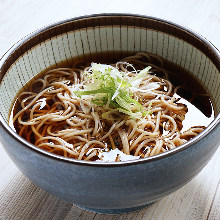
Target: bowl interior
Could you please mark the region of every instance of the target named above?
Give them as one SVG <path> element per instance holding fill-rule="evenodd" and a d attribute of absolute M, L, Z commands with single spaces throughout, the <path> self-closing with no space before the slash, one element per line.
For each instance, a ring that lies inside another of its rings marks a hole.
<path fill-rule="evenodd" d="M 213 103 L 216 115 L 220 110 L 220 95 L 219 53 L 208 42 L 204 43 L 204 40 L 190 31 L 168 22 L 147 17 L 117 15 L 111 16 L 103 15 L 101 16 L 93 16 L 74 19 L 58 23 L 42 29 L 28 36 L 21 41 L 10 50 L 1 61 L 0 103 L 1 107 L 0 112 L 4 120 L 8 122 L 11 108 L 17 94 L 21 88 L 23 88 L 28 81 L 44 70 L 63 61 L 76 57 L 88 55 L 96 53 L 111 53 L 117 51 L 121 51 L 129 53 L 142 51 L 155 54 L 182 67 L 186 70 L 193 74 L 196 79 L 201 83 L 210 95 Z"/>

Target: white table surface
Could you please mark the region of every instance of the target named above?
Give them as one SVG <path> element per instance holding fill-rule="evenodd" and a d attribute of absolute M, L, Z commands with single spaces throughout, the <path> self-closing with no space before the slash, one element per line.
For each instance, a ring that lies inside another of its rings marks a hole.
<path fill-rule="evenodd" d="M 105 219 L 109 220 L 124 219 L 149 219 L 158 220 L 162 219 L 173 220 L 185 219 L 190 220 L 213 219 L 220 220 L 220 149 L 217 151 L 212 159 L 199 175 L 179 190 L 150 207 L 134 213 L 119 215 L 107 215 L 89 212 L 76 207 L 49 194 L 39 188 L 29 181 L 15 166 L 5 152 L 0 144 L 0 220 L 11 219 L 75 219 L 98 220 Z M 136 14 L 149 15 L 162 18 L 181 24 L 190 28 L 204 36 L 220 50 L 220 0 L 121 0 L 81 0 L 79 1 L 73 0 L 0 0 L 0 57 L 16 42 L 24 36 L 45 25 L 61 20 L 77 16 L 99 13 L 132 13 Z"/>

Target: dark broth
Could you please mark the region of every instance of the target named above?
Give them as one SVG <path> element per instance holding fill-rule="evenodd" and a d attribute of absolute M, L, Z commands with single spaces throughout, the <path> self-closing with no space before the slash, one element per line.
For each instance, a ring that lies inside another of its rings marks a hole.
<path fill-rule="evenodd" d="M 177 102 L 187 105 L 188 111 L 185 118 L 183 122 L 183 126 L 182 130 L 186 130 L 191 127 L 196 126 L 207 126 L 214 118 L 214 111 L 210 96 L 208 95 L 206 91 L 196 79 L 188 72 L 179 66 L 173 63 L 163 60 L 164 69 L 168 72 L 169 80 L 173 85 L 174 87 L 181 86 L 182 88 L 178 90 L 176 96 L 180 100 Z M 72 59 L 67 60 L 64 62 L 59 63 L 48 68 L 37 75 L 33 80 L 40 78 L 47 71 L 54 68 L 61 67 L 71 67 L 74 62 L 81 62 L 85 63 L 85 61 L 89 63 L 93 62 L 105 64 L 109 64 L 118 62 L 122 58 L 135 54 L 118 52 L 111 53 L 101 53 L 86 55 Z M 15 103 L 12 107 L 11 113 L 9 121 L 10 126 L 14 128 L 18 133 L 18 126 L 12 122 L 13 115 L 15 115 L 21 108 L 16 100 Z M 32 82 L 31 79 L 24 87 L 20 92 L 26 91 Z M 151 63 L 157 65 L 161 65 L 157 58 L 152 58 Z M 162 78 L 163 78 L 163 74 L 155 72 L 154 74 Z M 191 99 L 193 101 L 187 101 Z"/>

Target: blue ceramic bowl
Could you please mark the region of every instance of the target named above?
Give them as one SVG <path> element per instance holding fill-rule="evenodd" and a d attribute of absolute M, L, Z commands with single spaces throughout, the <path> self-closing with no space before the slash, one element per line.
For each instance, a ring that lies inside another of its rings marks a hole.
<path fill-rule="evenodd" d="M 188 29 L 167 21 L 150 17 L 136 15 L 114 14 L 102 14 L 75 18 L 56 23 L 41 29 L 24 38 L 10 49 L 0 61 L 0 114 L 0 139 L 5 150 L 20 170 L 35 184 L 53 195 L 87 209 L 107 213 L 116 213 L 133 211 L 156 201 L 180 188 L 198 174 L 211 158 L 220 144 L 220 72 L 220 56 L 215 47 L 202 37 Z M 143 159 L 116 163 L 104 162 L 88 162 L 69 159 L 46 152 L 29 143 L 15 133 L 8 124 L 11 107 L 19 90 L 31 79 L 43 70 L 54 64 L 70 58 L 82 55 L 101 52 L 112 52 L 121 51 L 134 52 L 143 51 L 156 54 L 179 65 L 193 74 L 210 94 L 215 111 L 215 119 L 203 132 L 185 144 L 162 154 Z"/>

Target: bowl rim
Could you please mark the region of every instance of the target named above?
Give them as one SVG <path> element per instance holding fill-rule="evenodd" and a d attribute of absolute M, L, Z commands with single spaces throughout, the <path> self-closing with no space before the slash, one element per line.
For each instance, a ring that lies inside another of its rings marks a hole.
<path fill-rule="evenodd" d="M 220 113 L 218 113 L 214 119 L 200 134 L 183 144 L 173 149 L 151 157 L 125 161 L 115 162 L 88 161 L 87 161 L 70 158 L 68 158 L 51 153 L 50 153 L 39 148 L 28 142 L 17 134 L 6 122 L 0 113 L 0 124 L 3 129 L 14 139 L 19 142 L 23 146 L 40 154 L 45 157 L 62 162 L 67 162 L 71 164 L 91 166 L 106 167 L 113 167 L 134 165 L 138 164 L 147 163 L 158 160 L 167 158 L 176 154 L 191 147 L 200 141 L 219 125 L 220 127 Z M 185 31 L 197 38 L 204 44 L 209 47 L 212 52 L 220 62 L 220 51 L 209 41 L 204 37 L 196 32 L 184 26 L 165 19 L 149 16 L 136 14 L 126 13 L 101 13 L 99 14 L 94 14 L 70 18 L 59 21 L 53 23 L 42 27 L 32 32 L 21 39 L 10 48 L 3 55 L 0 60 L 0 71 L 5 62 L 21 45 L 29 40 L 35 36 L 51 28 L 70 22 L 88 18 L 120 16 L 128 17 L 141 18 L 149 19 L 172 25 Z"/>

